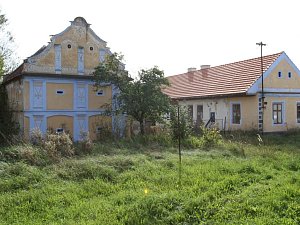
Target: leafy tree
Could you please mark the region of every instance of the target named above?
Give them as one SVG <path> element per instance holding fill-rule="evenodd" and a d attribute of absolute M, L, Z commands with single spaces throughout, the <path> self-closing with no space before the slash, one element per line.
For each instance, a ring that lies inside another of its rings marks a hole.
<path fill-rule="evenodd" d="M 6 17 L 1 11 L 1 8 L 0 10 L 0 75 L 1 77 L 7 73 L 11 72 L 12 70 L 16 68 L 18 61 L 18 59 L 15 54 L 15 46 L 14 39 L 11 33 L 8 29 L 8 21 Z"/>
<path fill-rule="evenodd" d="M 139 122 L 140 126 L 141 134 L 144 134 L 144 122 L 147 120 L 154 122 L 160 121 L 162 114 L 169 112 L 170 102 L 168 96 L 163 93 L 161 89 L 164 85 L 169 85 L 168 81 L 164 76 L 164 72 L 157 67 L 139 71 L 137 79 L 132 79 L 124 68 L 124 64 L 122 64 L 123 56 L 115 53 L 107 56 L 105 61 L 96 68 L 94 73 L 96 86 L 100 86 L 113 84 L 119 92 L 116 96 L 113 96 L 113 101 L 117 104 L 112 107 L 112 112 L 126 113 L 128 115 L 132 117 Z"/>
<path fill-rule="evenodd" d="M 3 76 L 14 68 L 16 64 L 14 60 L 13 53 L 13 38 L 11 34 L 7 29 L 7 20 L 4 14 L 3 15 L 0 10 L 0 81 Z M 13 117 L 13 113 L 9 106 L 7 93 L 5 88 L 0 82 L 0 145 L 9 143 L 11 136 L 18 133 L 18 124 L 14 121 Z"/>

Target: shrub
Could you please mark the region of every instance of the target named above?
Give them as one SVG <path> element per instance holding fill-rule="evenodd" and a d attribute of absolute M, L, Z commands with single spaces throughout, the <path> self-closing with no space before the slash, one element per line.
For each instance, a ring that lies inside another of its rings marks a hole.
<path fill-rule="evenodd" d="M 202 133 L 203 146 L 208 147 L 215 146 L 213 145 L 219 144 L 222 139 L 222 137 L 219 130 L 215 129 L 216 128 L 208 129 L 204 127 L 201 127 Z"/>
<path fill-rule="evenodd" d="M 73 143 L 68 133 L 63 132 L 59 134 L 55 134 L 47 133 L 45 140 L 43 143 L 43 146 L 45 150 L 50 158 L 56 161 L 60 159 L 61 156 L 68 157 L 74 155 Z"/>

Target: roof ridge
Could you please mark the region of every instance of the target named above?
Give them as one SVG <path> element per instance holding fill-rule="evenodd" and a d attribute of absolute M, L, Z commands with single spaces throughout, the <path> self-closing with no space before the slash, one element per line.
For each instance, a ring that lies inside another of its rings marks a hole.
<path fill-rule="evenodd" d="M 247 59 L 242 60 L 229 63 L 219 65 L 211 67 L 210 68 L 218 67 L 223 66 L 230 65 L 234 64 L 248 61 L 262 58 L 260 56 L 258 57 Z M 284 51 L 282 51 L 274 54 L 272 54 L 263 56 L 263 58 L 264 58 L 272 56 L 278 55 L 277 59 L 283 52 L 284 54 Z"/>
<path fill-rule="evenodd" d="M 234 93 L 245 93 L 261 75 L 262 71 L 261 70 L 260 57 L 257 57 L 248 59 L 206 68 L 167 77 L 167 78 L 172 85 L 163 91 L 171 97 L 171 98 L 195 96 L 201 97 L 208 96 L 212 94 L 217 95 L 226 95 Z M 283 51 L 278 53 L 263 56 L 264 62 L 263 61 L 264 71 L 266 71 L 279 59 L 286 54 Z"/>
<path fill-rule="evenodd" d="M 227 63 L 215 66 L 208 68 L 204 69 L 206 70 L 208 70 L 218 67 L 223 67 L 229 65 L 245 62 L 252 60 L 259 59 L 262 57 L 256 57 L 254 58 L 253 58 L 237 61 L 229 63 Z M 273 54 L 263 56 L 263 58 L 273 56 L 278 55 L 278 57 L 276 59 L 283 53 L 285 52 L 283 51 Z M 173 77 L 183 75 L 189 73 L 187 72 L 183 73 L 177 74 L 175 75 L 167 76 L 169 79 L 169 77 Z M 203 71 L 203 69 L 199 69 L 197 70 L 191 72 L 194 72 Z"/>

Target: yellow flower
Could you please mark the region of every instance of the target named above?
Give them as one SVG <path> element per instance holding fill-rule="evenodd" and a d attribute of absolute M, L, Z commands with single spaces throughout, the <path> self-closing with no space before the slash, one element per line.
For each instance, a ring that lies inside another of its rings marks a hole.
<path fill-rule="evenodd" d="M 146 194 L 147 195 L 149 191 L 147 188 L 145 189 L 144 190 L 144 194 Z"/>

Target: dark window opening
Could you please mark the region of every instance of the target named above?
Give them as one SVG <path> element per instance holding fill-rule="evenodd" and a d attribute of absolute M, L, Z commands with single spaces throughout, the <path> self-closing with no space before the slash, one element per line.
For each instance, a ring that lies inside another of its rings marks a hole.
<path fill-rule="evenodd" d="M 103 96 L 104 95 L 104 91 L 103 90 L 99 90 L 98 92 L 97 90 L 97 96 Z"/>
<path fill-rule="evenodd" d="M 193 105 L 188 105 L 188 115 L 190 120 L 193 121 Z"/>
<path fill-rule="evenodd" d="M 64 93 L 64 91 L 62 90 L 58 90 L 57 89 L 56 94 L 63 95 Z"/>
<path fill-rule="evenodd" d="M 241 109 L 240 104 L 232 104 L 232 124 L 240 124 L 241 116 Z"/>
<path fill-rule="evenodd" d="M 297 103 L 297 123 L 300 123 L 300 103 Z"/>
<path fill-rule="evenodd" d="M 283 108 L 282 103 L 273 103 L 273 123 L 276 124 L 282 124 L 283 122 Z"/>
<path fill-rule="evenodd" d="M 64 129 L 62 128 L 56 128 L 56 133 L 59 134 L 63 133 L 64 131 Z"/>

